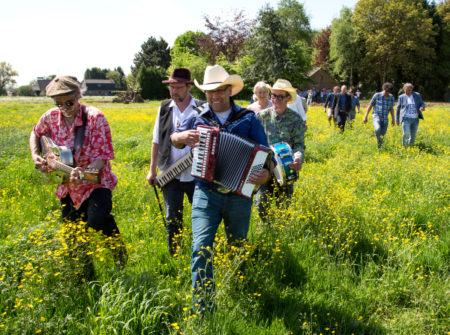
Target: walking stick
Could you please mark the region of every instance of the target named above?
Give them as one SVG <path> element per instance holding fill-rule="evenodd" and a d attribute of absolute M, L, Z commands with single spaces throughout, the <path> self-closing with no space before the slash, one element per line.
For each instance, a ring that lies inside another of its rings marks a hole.
<path fill-rule="evenodd" d="M 165 214 L 162 208 L 159 197 L 156 187 L 156 185 L 153 185 L 156 198 L 157 198 L 157 200 L 162 216 L 164 224 L 164 226 L 166 226 L 165 215 Z"/>

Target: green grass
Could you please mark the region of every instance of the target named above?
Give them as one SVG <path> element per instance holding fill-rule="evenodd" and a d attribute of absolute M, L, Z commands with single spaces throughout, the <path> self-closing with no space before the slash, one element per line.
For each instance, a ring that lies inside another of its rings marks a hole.
<path fill-rule="evenodd" d="M 149 164 L 152 128 L 159 102 L 127 105 L 115 104 L 94 98 L 85 99 L 105 113 L 111 126 L 116 158 L 112 162 L 113 171 L 120 180 L 113 193 L 114 213 L 130 253 L 129 263 L 123 271 L 116 271 L 110 253 L 99 236 L 92 236 L 90 243 L 98 277 L 92 282 L 80 282 L 75 275 L 75 268 L 64 245 L 59 216 L 59 205 L 54 194 L 54 185 L 44 185 L 38 172 L 33 168 L 28 147 L 28 135 L 41 114 L 51 106 L 49 99 L 0 99 L 0 299 L 0 334 L 356 334 L 446 334 L 450 333 L 449 310 L 449 153 L 450 105 L 430 107 L 420 124 L 416 146 L 407 150 L 401 148 L 401 127 L 389 127 L 384 148 L 377 150 L 372 124 L 363 125 L 361 115 L 357 115 L 354 128 L 342 134 L 329 127 L 321 107 L 314 107 L 307 113 L 309 128 L 306 135 L 306 160 L 295 187 L 293 204 L 287 212 L 274 209 L 276 220 L 269 225 L 262 225 L 254 211 L 248 241 L 243 249 L 230 248 L 225 241 L 223 229 L 218 234 L 215 257 L 215 274 L 217 285 L 217 312 L 200 316 L 191 311 L 190 264 L 190 206 L 186 206 L 182 247 L 176 258 L 170 257 L 167 250 L 165 231 L 153 191 L 145 182 Z"/>

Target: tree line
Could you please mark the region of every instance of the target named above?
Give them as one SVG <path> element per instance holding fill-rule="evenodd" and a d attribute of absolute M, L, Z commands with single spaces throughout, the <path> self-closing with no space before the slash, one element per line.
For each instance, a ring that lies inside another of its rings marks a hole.
<path fill-rule="evenodd" d="M 315 67 L 320 67 L 328 71 L 338 82 L 359 88 L 368 96 L 379 89 L 385 81 L 393 82 L 395 92 L 400 91 L 405 82 L 411 82 L 428 99 L 440 100 L 447 99 L 450 89 L 450 2 L 446 0 L 437 3 L 424 0 L 359 0 L 353 9 L 344 7 L 328 28 L 318 31 L 312 30 L 303 5 L 296 0 L 281 0 L 276 9 L 266 5 L 258 12 L 256 20 L 248 19 L 243 12 L 234 13 L 230 18 L 204 16 L 206 32 L 188 31 L 177 37 L 172 48 L 161 38 L 149 37 L 135 57 L 132 72 L 137 87 L 141 87 L 143 98 L 160 99 L 168 96 L 167 89 L 159 83 L 176 67 L 188 67 L 195 78 L 201 81 L 205 67 L 209 64 L 221 64 L 228 72 L 241 75 L 247 87 L 238 97 L 248 98 L 255 83 L 260 80 L 272 83 L 278 78 L 287 79 L 300 88 L 308 82 L 308 72 Z"/>
<path fill-rule="evenodd" d="M 187 31 L 177 37 L 172 48 L 163 38 L 149 37 L 135 55 L 130 75 L 125 76 L 120 66 L 112 70 L 96 68 L 86 69 L 84 79 L 113 79 L 118 90 L 139 90 L 144 99 L 162 99 L 169 96 L 167 87 L 160 82 L 172 72 L 174 67 L 186 67 L 191 70 L 193 78 L 201 81 L 207 64 L 221 64 L 229 73 L 242 75 L 246 87 L 237 98 L 248 98 L 255 83 L 261 80 L 272 83 L 279 78 L 287 79 L 296 87 L 300 88 L 309 82 L 308 72 L 315 67 L 320 67 L 328 71 L 338 82 L 360 88 L 368 97 L 373 92 L 379 90 L 383 82 L 388 81 L 394 83 L 394 91 L 399 91 L 405 82 L 412 82 L 426 99 L 443 100 L 450 92 L 450 0 L 444 0 L 437 2 L 426 0 L 359 0 L 353 9 L 344 7 L 328 27 L 320 31 L 312 30 L 304 6 L 296 0 L 280 0 L 276 8 L 266 5 L 259 10 L 256 19 L 249 19 L 242 10 L 225 17 L 204 16 L 205 32 Z M 201 93 L 193 88 L 193 94 L 197 97 Z"/>

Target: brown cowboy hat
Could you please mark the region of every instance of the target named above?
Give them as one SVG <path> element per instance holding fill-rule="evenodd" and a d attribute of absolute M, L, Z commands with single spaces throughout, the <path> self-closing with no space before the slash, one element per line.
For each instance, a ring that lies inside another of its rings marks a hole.
<path fill-rule="evenodd" d="M 193 84 L 193 82 L 191 82 L 191 74 L 188 68 L 175 68 L 174 69 L 168 80 L 165 80 L 161 82 L 165 84 L 180 83 L 184 83 Z"/>

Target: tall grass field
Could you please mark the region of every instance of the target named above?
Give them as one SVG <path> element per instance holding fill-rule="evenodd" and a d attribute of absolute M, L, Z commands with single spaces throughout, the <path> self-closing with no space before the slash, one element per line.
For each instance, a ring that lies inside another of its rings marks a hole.
<path fill-rule="evenodd" d="M 77 273 L 77 256 L 70 252 L 60 218 L 60 206 L 54 193 L 55 185 L 45 184 L 31 161 L 28 144 L 29 134 L 40 116 L 53 105 L 51 99 L 37 98 L 29 99 L 5 98 L 0 100 L 0 334 L 325 334 L 450 334 L 449 236 L 450 104 L 437 104 L 427 108 L 418 130 L 416 145 L 406 150 L 402 147 L 402 128 L 389 126 L 384 147 L 378 151 L 372 123 L 362 124 L 362 114 L 357 115 L 353 128 L 341 133 L 327 122 L 326 115 L 320 106 L 309 108 L 305 163 L 296 182 L 292 205 L 287 209 L 273 209 L 273 222 L 264 225 L 253 210 L 248 241 L 242 248 L 228 247 L 222 226 L 217 235 L 214 258 L 217 309 L 213 313 L 199 314 L 192 309 L 190 277 L 190 247 L 191 243 L 190 206 L 186 199 L 184 229 L 180 248 L 176 257 L 169 256 L 163 222 L 153 189 L 148 186 L 145 179 L 149 165 L 153 124 L 160 101 L 141 104 L 115 104 L 103 99 L 83 99 L 84 104 L 97 106 L 106 115 L 111 128 L 115 153 L 111 168 L 120 180 L 113 194 L 114 214 L 129 252 L 129 262 L 122 271 L 116 268 L 110 251 L 102 237 L 95 233 L 76 238 L 86 242 L 95 264 L 96 275 L 93 281 L 81 280 Z"/>

